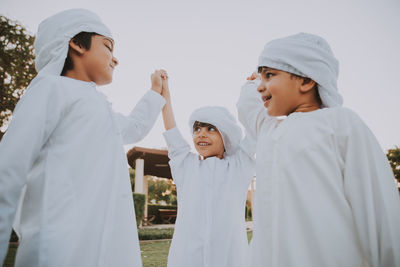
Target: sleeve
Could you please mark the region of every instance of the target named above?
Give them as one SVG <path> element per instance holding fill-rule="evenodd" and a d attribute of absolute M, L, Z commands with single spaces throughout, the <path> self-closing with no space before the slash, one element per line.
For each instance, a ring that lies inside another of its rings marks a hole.
<path fill-rule="evenodd" d="M 247 81 L 242 87 L 239 99 L 237 103 L 238 117 L 239 120 L 254 140 L 257 140 L 259 128 L 262 123 L 269 118 L 267 111 L 263 105 L 262 101 L 257 91 L 259 80 L 254 80 L 252 81 Z"/>
<path fill-rule="evenodd" d="M 121 133 L 124 144 L 136 143 L 144 138 L 149 132 L 154 125 L 161 110 L 165 103 L 165 99 L 159 94 L 151 90 L 143 96 L 132 111 L 129 116 L 125 116 L 119 113 L 114 113 L 114 119 Z"/>
<path fill-rule="evenodd" d="M 344 162 L 344 188 L 346 197 L 351 206 L 357 232 L 363 252 L 367 259 L 371 267 L 378 267 L 400 266 L 400 202 L 399 193 L 396 187 L 393 173 L 386 157 L 377 141 L 372 133 L 364 123 L 353 112 L 350 116 L 349 126 L 347 126 L 350 130 L 343 143 L 341 150 L 343 154 Z"/>
<path fill-rule="evenodd" d="M 177 127 L 175 127 L 163 133 L 163 134 L 168 146 L 168 155 L 170 159 L 169 163 L 170 165 L 173 178 L 174 182 L 179 186 L 183 184 L 185 164 L 185 160 L 190 156 L 190 147 L 189 145 L 182 136 Z"/>
<path fill-rule="evenodd" d="M 38 77 L 34 79 L 24 95 L 18 103 L 14 111 L 12 120 L 5 135 L 3 137 L 0 143 L 0 261 L 2 263 L 7 252 L 9 238 L 11 233 L 11 230 L 22 189 L 26 182 L 29 171 L 37 158 L 42 148 L 55 128 L 61 116 L 61 112 L 64 98 L 60 96 L 60 91 L 56 84 Z"/>
<path fill-rule="evenodd" d="M 243 139 L 239 145 L 239 149 L 238 149 L 236 157 L 236 161 L 241 167 L 243 175 L 239 178 L 247 189 L 251 181 L 255 175 L 255 161 L 256 143 L 255 141 L 250 135 L 246 134 L 244 139 Z"/>

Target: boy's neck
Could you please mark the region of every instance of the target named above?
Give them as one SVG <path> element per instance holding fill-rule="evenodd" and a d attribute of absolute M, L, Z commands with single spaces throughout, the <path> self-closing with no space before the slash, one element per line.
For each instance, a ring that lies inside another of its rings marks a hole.
<path fill-rule="evenodd" d="M 204 160 L 210 158 L 215 157 L 219 159 L 222 159 L 223 157 L 223 155 L 216 155 L 205 157 L 199 154 L 199 158 L 202 160 Z"/>
<path fill-rule="evenodd" d="M 63 76 L 66 77 L 73 79 L 82 81 L 87 82 L 91 82 L 91 80 L 86 74 L 85 76 L 85 72 L 79 71 L 77 67 L 75 67 L 75 68 L 66 72 Z"/>
<path fill-rule="evenodd" d="M 321 106 L 317 104 L 313 105 L 309 105 L 311 104 L 307 105 L 302 105 L 296 108 L 293 112 L 309 112 L 317 110 L 321 108 Z"/>

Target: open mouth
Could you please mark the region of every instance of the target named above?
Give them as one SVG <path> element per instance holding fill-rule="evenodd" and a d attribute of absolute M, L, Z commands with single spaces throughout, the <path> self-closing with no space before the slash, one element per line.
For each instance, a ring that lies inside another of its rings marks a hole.
<path fill-rule="evenodd" d="M 262 101 L 264 102 L 264 106 L 267 105 L 272 97 L 273 96 L 269 94 L 265 96 L 262 96 Z"/>
<path fill-rule="evenodd" d="M 211 145 L 211 144 L 207 142 L 201 141 L 202 142 L 198 142 L 197 145 L 200 147 L 206 147 Z"/>

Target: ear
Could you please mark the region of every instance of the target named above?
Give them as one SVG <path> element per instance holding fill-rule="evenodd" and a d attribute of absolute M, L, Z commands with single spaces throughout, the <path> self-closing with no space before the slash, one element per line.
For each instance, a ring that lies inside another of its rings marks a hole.
<path fill-rule="evenodd" d="M 71 39 L 69 43 L 69 46 L 71 50 L 79 55 L 83 54 L 86 50 L 85 48 L 84 48 L 80 45 L 73 39 Z"/>
<path fill-rule="evenodd" d="M 302 93 L 306 93 L 312 90 L 316 84 L 314 80 L 307 78 L 305 78 L 305 80 L 304 78 L 300 87 L 300 92 Z"/>

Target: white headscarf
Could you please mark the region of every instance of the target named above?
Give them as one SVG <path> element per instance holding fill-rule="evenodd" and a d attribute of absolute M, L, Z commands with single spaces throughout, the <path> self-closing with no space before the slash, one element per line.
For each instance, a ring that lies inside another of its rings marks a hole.
<path fill-rule="evenodd" d="M 234 117 L 226 108 L 217 106 L 207 106 L 195 110 L 191 115 L 189 121 L 189 126 L 191 131 L 193 131 L 193 124 L 197 121 L 214 125 L 217 128 L 221 135 L 223 140 L 226 155 L 230 155 L 234 154 L 237 149 L 242 138 L 242 132 L 236 121 Z"/>
<path fill-rule="evenodd" d="M 300 33 L 271 41 L 266 44 L 263 51 L 260 56 L 258 66 L 261 67 L 268 67 L 292 73 L 304 77 L 312 78 L 318 85 L 318 90 L 322 101 L 323 107 L 330 107 L 341 106 L 343 101 L 341 96 L 338 91 L 337 86 L 337 81 L 339 69 L 339 64 L 332 51 L 328 43 L 322 38 L 316 35 L 305 33 Z"/>
<path fill-rule="evenodd" d="M 85 9 L 71 9 L 56 14 L 46 19 L 40 23 L 34 44 L 35 54 L 35 66 L 39 74 L 43 74 L 60 75 L 62 71 L 68 53 L 69 41 L 76 35 L 81 32 L 93 32 L 107 37 L 112 38 L 110 30 L 106 27 L 95 13 Z"/>

